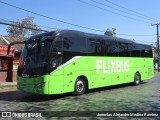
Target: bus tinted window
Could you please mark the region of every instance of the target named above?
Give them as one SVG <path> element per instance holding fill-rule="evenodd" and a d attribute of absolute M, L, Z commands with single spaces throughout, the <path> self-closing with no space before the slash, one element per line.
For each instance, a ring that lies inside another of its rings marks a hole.
<path fill-rule="evenodd" d="M 64 57 L 63 55 L 64 63 L 70 59 L 76 56 L 83 56 L 87 55 L 86 39 L 87 38 L 75 37 L 64 37 L 63 40 L 63 51 Z"/>
<path fill-rule="evenodd" d="M 131 50 L 131 57 L 141 57 L 141 52 L 142 48 L 140 47 L 143 47 L 139 44 L 135 44 L 134 48 Z"/>
<path fill-rule="evenodd" d="M 88 38 L 87 40 L 87 44 L 88 54 L 90 56 L 104 56 L 104 50 L 105 52 L 104 47 L 104 41 L 102 40 L 100 40 L 92 38 Z"/>
<path fill-rule="evenodd" d="M 130 52 L 128 48 L 129 48 L 128 45 L 128 43 L 118 42 L 119 54 L 120 57 L 130 57 Z"/>
<path fill-rule="evenodd" d="M 145 45 L 144 46 L 143 44 L 144 48 L 145 49 L 141 50 L 141 56 L 144 57 L 153 57 L 152 50 L 151 48 Z"/>
<path fill-rule="evenodd" d="M 72 52 L 79 53 L 79 55 L 82 54 L 86 54 L 87 53 L 86 44 L 86 39 L 85 38 L 73 37 L 69 38 L 65 37 L 63 40 L 63 50 L 68 52 Z"/>
<path fill-rule="evenodd" d="M 54 53 L 55 51 L 54 52 L 55 48 L 57 51 L 62 51 L 62 39 L 58 37 L 56 38 L 55 38 L 52 44 L 53 49 L 52 47 L 53 51 Z M 52 51 L 52 50 L 51 49 L 51 51 Z"/>
<path fill-rule="evenodd" d="M 105 44 L 105 48 L 104 46 L 105 52 L 105 56 L 109 56 L 109 53 L 110 41 L 106 40 L 104 44 Z"/>
<path fill-rule="evenodd" d="M 109 42 L 106 43 L 108 49 L 107 50 L 105 53 L 106 53 L 106 56 L 118 56 L 118 54 L 119 50 L 118 45 L 116 41 L 110 41 L 112 42 L 107 43 Z"/>

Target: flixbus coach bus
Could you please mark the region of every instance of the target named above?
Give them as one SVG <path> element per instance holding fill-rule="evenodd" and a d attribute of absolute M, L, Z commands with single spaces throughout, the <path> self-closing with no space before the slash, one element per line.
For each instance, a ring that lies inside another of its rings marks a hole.
<path fill-rule="evenodd" d="M 61 30 L 57 31 L 49 32 L 34 36 L 23 42 L 25 46 L 22 52 L 22 58 L 23 64 L 20 64 L 18 69 L 17 86 L 19 90 L 39 94 L 61 94 L 69 92 L 73 92 L 78 95 L 85 93 L 89 89 L 97 88 L 114 85 L 128 83 L 132 82 L 136 85 L 140 84 L 141 81 L 151 79 L 154 75 L 154 70 L 153 63 L 152 50 L 151 46 L 147 45 L 141 44 L 136 43 L 130 40 L 104 35 L 99 35 L 93 34 L 70 30 Z"/>

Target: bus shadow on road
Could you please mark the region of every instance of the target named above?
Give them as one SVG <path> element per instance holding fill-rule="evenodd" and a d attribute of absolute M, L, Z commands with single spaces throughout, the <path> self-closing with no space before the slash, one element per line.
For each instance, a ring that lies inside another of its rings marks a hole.
<path fill-rule="evenodd" d="M 45 101 L 54 100 L 66 97 L 67 96 L 74 96 L 74 94 L 72 93 L 61 94 L 55 95 L 43 95 L 37 94 L 27 93 L 19 91 L 8 91 L 6 92 L 0 92 L 0 101 L 4 101 L 17 102 L 41 102 Z"/>
<path fill-rule="evenodd" d="M 62 99 L 66 97 L 72 97 L 72 96 L 74 97 L 75 96 L 74 93 L 69 93 L 54 95 L 45 95 L 35 94 L 23 92 L 15 90 L 13 91 L 0 92 L 0 101 L 4 101 L 17 102 L 40 102 L 47 101 L 51 100 Z M 98 93 L 98 92 L 110 90 L 115 89 L 125 88 L 126 87 L 133 86 L 133 84 L 129 83 L 125 84 L 111 86 L 100 88 L 93 89 L 88 91 L 86 94 L 89 95 L 91 92 L 91 94 L 94 93 Z M 145 84 L 148 82 L 144 82 L 141 84 Z"/>
<path fill-rule="evenodd" d="M 94 93 L 103 91 L 110 90 L 118 89 L 127 87 L 136 86 L 132 83 L 124 83 L 126 84 L 122 84 L 110 86 L 98 88 L 89 90 L 88 93 Z M 147 84 L 145 83 L 148 83 L 143 81 L 140 85 Z"/>

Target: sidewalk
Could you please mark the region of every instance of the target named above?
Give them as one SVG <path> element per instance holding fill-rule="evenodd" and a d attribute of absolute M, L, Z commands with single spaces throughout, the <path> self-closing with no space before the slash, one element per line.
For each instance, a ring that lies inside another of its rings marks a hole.
<path fill-rule="evenodd" d="M 3 89 L 12 89 L 17 87 L 17 82 L 0 82 L 0 90 Z"/>

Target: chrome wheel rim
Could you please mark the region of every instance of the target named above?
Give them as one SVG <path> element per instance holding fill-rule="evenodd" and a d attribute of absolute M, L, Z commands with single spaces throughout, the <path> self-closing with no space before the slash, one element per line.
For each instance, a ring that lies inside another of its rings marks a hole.
<path fill-rule="evenodd" d="M 78 93 L 79 91 L 79 93 L 83 91 L 84 89 L 84 83 L 82 81 L 78 81 L 76 85 L 76 89 Z"/>
<path fill-rule="evenodd" d="M 135 79 L 135 83 L 138 84 L 140 83 L 140 79 L 139 75 L 136 75 Z"/>

